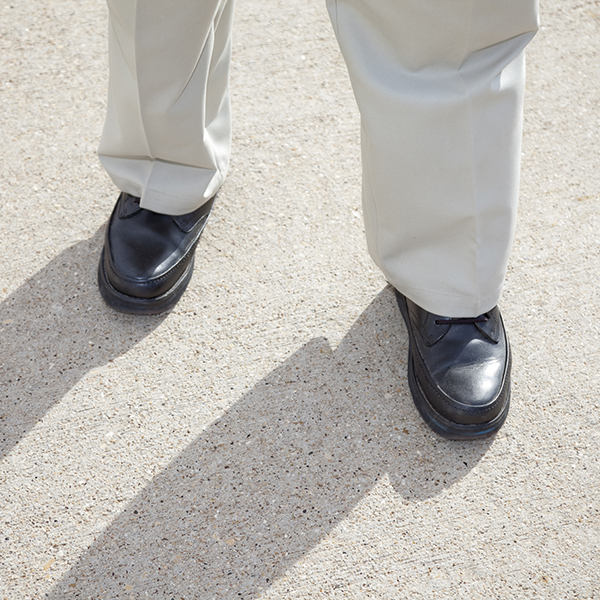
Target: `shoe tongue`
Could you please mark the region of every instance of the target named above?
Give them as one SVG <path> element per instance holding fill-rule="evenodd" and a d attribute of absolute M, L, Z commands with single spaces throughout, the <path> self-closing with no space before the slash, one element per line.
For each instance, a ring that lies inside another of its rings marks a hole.
<path fill-rule="evenodd" d="M 134 196 L 124 193 L 122 193 L 120 206 L 119 213 L 119 218 L 123 219 L 130 217 L 135 214 L 142 210 L 140 206 L 140 199 Z"/>

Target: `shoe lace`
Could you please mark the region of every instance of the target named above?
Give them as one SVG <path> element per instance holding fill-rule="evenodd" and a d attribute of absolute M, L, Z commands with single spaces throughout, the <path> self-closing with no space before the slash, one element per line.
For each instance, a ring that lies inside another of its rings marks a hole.
<path fill-rule="evenodd" d="M 485 315 L 479 315 L 481 316 L 470 318 L 450 318 L 436 319 L 435 322 L 436 325 L 467 325 L 481 323 L 486 323 L 489 319 L 489 317 Z"/>

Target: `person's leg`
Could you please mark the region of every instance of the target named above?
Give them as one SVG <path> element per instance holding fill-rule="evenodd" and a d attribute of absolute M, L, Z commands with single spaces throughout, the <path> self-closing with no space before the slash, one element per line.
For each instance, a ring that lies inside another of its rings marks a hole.
<path fill-rule="evenodd" d="M 231 142 L 229 78 L 233 0 L 108 0 L 110 15 L 109 51 L 110 67 L 108 110 L 99 152 L 101 162 L 122 193 L 108 223 L 104 247 L 99 267 L 99 285 L 103 298 L 111 307 L 121 311 L 140 314 L 156 314 L 170 309 L 181 297 L 192 275 L 195 249 L 211 210 L 215 195 L 225 178 L 228 166 Z"/>
<path fill-rule="evenodd" d="M 389 280 L 399 291 L 430 312 L 462 317 L 479 315 L 497 304 L 505 274 L 515 223 L 518 189 L 524 77 L 524 48 L 537 31 L 537 0 L 327 0 L 334 26 L 347 65 L 362 119 L 364 216 L 370 254 Z"/>
<path fill-rule="evenodd" d="M 100 160 L 119 189 L 141 199 L 141 207 L 159 213 L 175 215 L 192 212 L 214 195 L 224 181 L 228 167 L 231 141 L 229 73 L 233 0 L 143 0 L 108 0 L 110 18 L 109 31 L 109 56 L 110 72 L 107 114 L 99 151 Z"/>
<path fill-rule="evenodd" d="M 497 307 L 514 232 L 517 205 L 524 80 L 524 48 L 537 31 L 537 0 L 327 0 L 330 14 L 348 69 L 362 119 L 363 203 L 369 252 L 397 291 L 400 308 L 409 332 L 409 380 L 415 404 L 429 425 L 440 434 L 454 439 L 482 437 L 496 432 L 507 416 L 510 394 L 510 350 Z"/>

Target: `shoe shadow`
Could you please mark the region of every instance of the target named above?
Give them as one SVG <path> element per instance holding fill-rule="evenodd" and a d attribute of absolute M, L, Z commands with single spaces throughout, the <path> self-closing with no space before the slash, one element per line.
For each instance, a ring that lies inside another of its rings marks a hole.
<path fill-rule="evenodd" d="M 256 598 L 341 522 L 384 476 L 404 501 L 411 502 L 431 497 L 463 478 L 488 450 L 490 440 L 467 443 L 443 441 L 428 430 L 421 421 L 408 394 L 405 374 L 406 338 L 391 288 L 387 288 L 373 301 L 334 351 L 324 338 L 313 339 L 257 385 L 208 428 L 131 502 L 114 522 L 46 596 L 54 600 L 70 597 L 128 598 L 133 597 L 196 598 Z"/>
<path fill-rule="evenodd" d="M 162 322 L 162 318 L 152 317 L 134 318 L 116 313 L 104 305 L 97 290 L 96 277 L 97 262 L 102 244 L 104 228 L 102 226 L 93 236 L 66 249 L 20 287 L 0 304 L 0 383 L 2 391 L 0 402 L 0 460 L 6 456 L 17 442 L 92 368 L 105 364 L 127 351 L 150 333 Z"/>

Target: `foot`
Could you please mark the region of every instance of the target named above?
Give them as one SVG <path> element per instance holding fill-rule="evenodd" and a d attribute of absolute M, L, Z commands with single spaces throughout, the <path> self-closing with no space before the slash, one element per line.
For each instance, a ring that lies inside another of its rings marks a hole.
<path fill-rule="evenodd" d="M 99 265 L 98 276 L 100 291 L 105 302 L 114 309 L 126 313 L 151 315 L 164 312 L 172 308 L 183 294 L 192 276 L 195 250 L 212 208 L 214 197 L 194 212 L 178 216 L 163 215 L 139 207 L 140 198 L 121 192 L 106 229 L 105 243 Z"/>
<path fill-rule="evenodd" d="M 500 429 L 508 414 L 510 395 L 510 348 L 498 306 L 477 318 L 447 318 L 427 312 L 396 291 L 397 300 L 409 334 L 408 379 L 414 402 L 424 420 L 438 434 L 448 439 L 463 440 L 484 438 L 492 435 Z"/>

